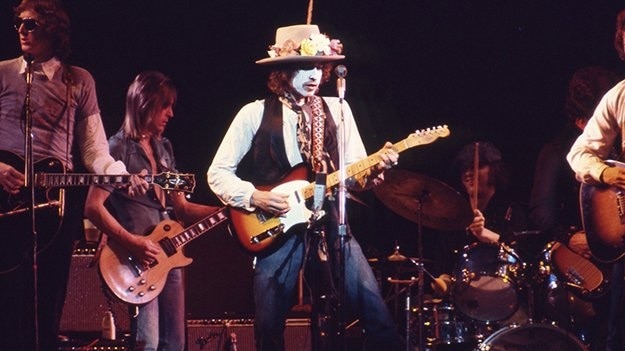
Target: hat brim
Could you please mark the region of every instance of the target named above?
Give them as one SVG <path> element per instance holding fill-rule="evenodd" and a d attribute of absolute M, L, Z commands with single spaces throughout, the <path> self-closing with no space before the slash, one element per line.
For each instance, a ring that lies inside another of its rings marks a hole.
<path fill-rule="evenodd" d="M 292 56 L 287 56 L 271 57 L 262 59 L 256 61 L 256 64 L 263 65 L 275 64 L 288 63 L 296 63 L 319 62 L 330 62 L 337 61 L 345 59 L 344 55 L 318 56 L 312 56 L 290 55 Z"/>

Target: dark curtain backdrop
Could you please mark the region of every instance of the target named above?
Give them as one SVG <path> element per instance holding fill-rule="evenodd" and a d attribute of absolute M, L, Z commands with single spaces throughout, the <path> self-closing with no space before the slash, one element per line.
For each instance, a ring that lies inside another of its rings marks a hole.
<path fill-rule="evenodd" d="M 380 1 L 317 0 L 314 4 L 313 22 L 332 37 L 343 40 L 347 59 L 344 63 L 348 69 L 346 98 L 354 111 L 367 150 L 374 153 L 386 140 L 399 141 L 415 130 L 446 124 L 451 129 L 451 136 L 402 153 L 399 167 L 450 184 L 448 164 L 460 146 L 475 139 L 490 139 L 503 151 L 504 157 L 514 170 L 515 194 L 521 201 L 528 198 L 534 170 L 533 164 L 540 145 L 556 133 L 563 121 L 562 106 L 568 80 L 577 67 L 601 64 L 623 75 L 623 66 L 612 47 L 615 16 L 625 5 L 616 0 L 491 1 L 401 0 Z M 265 57 L 267 45 L 274 43 L 275 29 L 281 26 L 305 23 L 309 1 L 108 0 L 65 0 L 71 18 L 73 51 L 70 62 L 88 69 L 96 80 L 100 105 L 108 135 L 115 133 L 122 121 L 126 88 L 137 73 L 147 69 L 159 70 L 171 76 L 179 87 L 179 101 L 166 134 L 173 142 L 180 170 L 197 174 L 198 184 L 193 200 L 219 204 L 206 185 L 205 172 L 232 117 L 245 102 L 266 96 L 265 70 L 255 65 L 255 60 Z M 390 211 L 370 192 L 360 195 L 368 207 L 350 203 L 349 214 L 358 237 L 369 254 L 389 255 L 396 240 L 408 254 L 416 252 L 417 226 Z M 0 59 L 19 56 L 17 36 L 12 26 L 12 8 L 18 1 L 0 1 Z M 336 95 L 335 85 L 333 81 L 322 90 L 325 95 Z M 221 261 L 228 265 L 232 258 L 230 254 Z"/>

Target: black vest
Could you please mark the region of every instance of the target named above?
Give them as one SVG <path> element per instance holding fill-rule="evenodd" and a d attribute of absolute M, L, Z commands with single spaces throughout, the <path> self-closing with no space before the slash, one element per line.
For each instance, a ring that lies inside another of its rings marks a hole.
<path fill-rule="evenodd" d="M 286 154 L 284 141 L 283 128 L 282 103 L 277 96 L 273 95 L 266 99 L 261 123 L 252 143 L 252 159 L 253 165 L 250 178 L 255 185 L 272 185 L 279 181 L 291 168 Z M 323 107 L 326 115 L 326 119 L 324 137 L 324 148 L 330 156 L 334 164 L 338 165 L 337 131 L 337 127 L 326 103 L 323 100 Z M 308 160 L 303 161 L 310 168 Z M 330 172 L 335 170 L 329 169 Z"/>

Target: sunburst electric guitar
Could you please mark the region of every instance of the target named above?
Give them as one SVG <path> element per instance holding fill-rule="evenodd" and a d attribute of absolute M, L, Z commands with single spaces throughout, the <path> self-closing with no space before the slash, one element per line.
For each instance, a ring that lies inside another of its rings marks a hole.
<path fill-rule="evenodd" d="M 278 217 L 266 212 L 258 210 L 252 212 L 239 208 L 230 207 L 230 216 L 231 226 L 238 241 L 244 250 L 251 254 L 260 254 L 278 247 L 281 239 L 287 237 L 286 233 L 294 226 L 308 222 L 313 212 L 306 206 L 306 201 L 314 197 L 314 183 L 307 182 L 308 174 L 306 167 L 296 166 L 283 177 L 277 186 L 259 187 L 260 189 L 289 195 L 288 200 L 291 209 L 286 215 Z M 394 149 L 398 152 L 417 146 L 431 143 L 439 138 L 448 136 L 450 132 L 447 126 L 439 126 L 439 127 L 424 129 L 411 134 L 403 140 L 394 144 Z M 379 153 L 374 153 L 366 158 L 347 166 L 345 171 L 346 177 L 363 177 L 369 169 L 377 165 L 381 160 Z M 340 181 L 339 170 L 328 175 L 326 179 L 326 189 L 329 193 Z"/>
<path fill-rule="evenodd" d="M 35 163 L 33 169 L 34 201 L 34 206 L 31 206 L 31 189 L 22 188 L 19 193 L 13 195 L 0 189 L 0 236 L 3 240 L 4 245 L 0 245 L 0 274 L 9 272 L 19 267 L 24 260 L 32 254 L 33 241 L 32 236 L 32 224 L 31 207 L 35 208 L 36 229 L 37 237 L 37 253 L 40 253 L 48 247 L 59 233 L 59 228 L 62 222 L 64 214 L 64 188 L 79 187 L 93 185 L 110 185 L 121 186 L 130 184 L 130 175 L 106 175 L 75 173 L 66 173 L 62 162 L 55 158 L 46 158 Z M 172 190 L 192 193 L 195 186 L 195 179 L 193 174 L 180 174 L 168 172 L 158 174 L 142 176 L 147 182 L 167 190 Z M 24 167 L 24 159 L 10 151 L 0 150 L 0 161 L 8 164 L 23 173 Z"/>

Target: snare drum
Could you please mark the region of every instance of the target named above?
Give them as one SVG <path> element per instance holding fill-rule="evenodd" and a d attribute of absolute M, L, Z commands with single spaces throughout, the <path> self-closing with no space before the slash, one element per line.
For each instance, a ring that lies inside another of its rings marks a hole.
<path fill-rule="evenodd" d="M 527 324 L 518 326 L 508 326 L 497 331 L 487 338 L 484 342 L 479 345 L 476 351 L 542 351 L 546 350 L 561 351 L 587 351 L 586 346 L 574 336 L 565 330 L 552 325 L 544 324 Z"/>
<path fill-rule="evenodd" d="M 457 308 L 465 315 L 473 319 L 487 322 L 503 320 L 513 315 L 519 306 L 518 289 L 518 281 L 521 277 L 523 266 L 518 256 L 513 249 L 504 244 L 495 244 L 475 243 L 465 247 L 454 273 L 455 282 L 452 291 L 453 300 Z"/>

